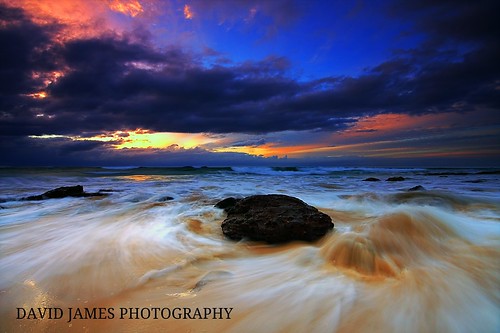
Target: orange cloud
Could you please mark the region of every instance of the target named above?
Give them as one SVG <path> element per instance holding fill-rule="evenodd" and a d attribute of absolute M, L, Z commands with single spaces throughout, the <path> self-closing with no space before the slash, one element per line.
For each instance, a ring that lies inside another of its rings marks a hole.
<path fill-rule="evenodd" d="M 142 13 L 144 10 L 140 2 L 133 0 L 124 1 L 122 0 L 111 0 L 113 1 L 108 1 L 109 8 L 114 11 L 127 15 L 134 17 Z"/>
<path fill-rule="evenodd" d="M 41 1 L 37 0 L 3 0 L 9 5 L 23 8 L 35 23 L 42 25 L 58 23 L 60 28 L 60 33 L 55 39 L 62 42 L 77 38 L 83 38 L 94 37 L 100 35 L 107 30 L 119 34 L 126 30 L 129 26 L 127 22 L 122 20 L 118 17 L 109 14 L 113 12 L 117 12 L 130 17 L 136 17 L 142 14 L 146 11 L 145 5 L 137 0 L 45 0 Z M 150 11 L 154 9 L 153 3 L 157 0 L 144 0 L 148 2 L 148 7 Z"/>
<path fill-rule="evenodd" d="M 315 152 L 324 148 L 321 143 L 316 144 L 300 145 L 293 145 L 295 146 L 287 145 L 283 146 L 275 143 L 267 143 L 262 145 L 256 146 L 241 146 L 216 148 L 212 150 L 215 152 L 236 152 L 249 154 L 251 155 L 268 157 L 273 156 L 277 156 L 281 157 L 285 155 L 290 157 L 297 156 L 301 156 L 305 154 Z"/>
<path fill-rule="evenodd" d="M 190 6 L 186 4 L 184 7 L 183 11 L 184 15 L 185 18 L 188 19 L 192 19 L 194 15 Z"/>
<path fill-rule="evenodd" d="M 382 114 L 360 118 L 354 126 L 343 132 L 342 136 L 375 136 L 380 134 L 380 132 L 411 131 L 417 129 L 443 129 L 449 127 L 449 120 L 453 117 L 452 113 L 428 114 L 422 115 L 390 114 Z"/>
<path fill-rule="evenodd" d="M 71 35 L 81 36 L 88 33 L 92 30 L 92 26 L 99 20 L 98 15 L 104 13 L 108 6 L 102 1 L 90 0 L 86 1 L 80 0 L 47 0 L 43 1 L 33 0 L 8 0 L 7 2 L 13 6 L 20 6 L 30 15 L 34 22 L 38 24 L 47 24 L 60 23 L 66 32 L 71 31 Z"/>
<path fill-rule="evenodd" d="M 452 144 L 454 138 L 468 138 L 472 140 L 479 135 L 492 135 L 491 130 L 485 129 L 480 132 L 474 131 L 469 133 L 467 124 L 471 124 L 471 114 L 460 114 L 452 112 L 440 114 L 411 115 L 401 114 L 382 114 L 360 118 L 353 126 L 343 131 L 303 138 L 302 142 L 309 141 L 298 145 L 287 143 L 287 135 L 277 135 L 278 142 L 269 142 L 259 145 L 231 146 L 231 138 L 225 141 L 217 142 L 219 146 L 212 146 L 212 152 L 236 152 L 267 157 L 274 156 L 285 156 L 297 158 L 306 157 L 338 157 L 357 156 L 386 158 L 433 157 L 441 157 L 452 156 L 461 157 L 498 154 L 498 150 L 488 147 L 464 146 L 460 143 Z M 301 133 L 294 133 L 294 142 L 298 142 L 295 137 Z M 250 136 L 247 140 L 252 141 Z"/>
<path fill-rule="evenodd" d="M 42 99 L 47 98 L 48 94 L 44 91 L 39 91 L 41 92 L 32 93 L 27 95 L 29 96 L 36 99 Z"/>
<path fill-rule="evenodd" d="M 491 130 L 485 127 L 481 130 L 469 131 L 471 124 L 478 129 L 485 125 L 481 123 L 484 115 L 477 113 L 467 113 L 447 112 L 436 114 L 410 115 L 406 114 L 382 114 L 360 118 L 353 126 L 341 132 L 332 134 L 330 140 L 333 146 L 321 149 L 327 156 L 355 156 L 403 158 L 412 157 L 439 157 L 454 156 L 459 157 L 475 156 L 479 154 L 493 154 L 495 150 L 488 147 L 477 147 L 472 144 L 464 146 L 464 138 L 470 138 L 469 143 L 477 136 L 486 135 L 492 135 Z M 459 139 L 459 141 L 453 140 L 453 138 Z"/>

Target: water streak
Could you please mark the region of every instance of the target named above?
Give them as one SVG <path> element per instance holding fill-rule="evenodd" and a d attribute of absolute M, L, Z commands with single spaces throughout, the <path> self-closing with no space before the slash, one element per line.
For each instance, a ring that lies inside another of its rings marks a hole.
<path fill-rule="evenodd" d="M 312 170 L 276 169 L 271 176 L 260 169 L 250 172 L 246 169 L 206 171 L 175 170 L 109 169 L 113 175 L 96 174 L 99 168 L 18 171 L 8 170 L 0 173 L 2 205 L 0 212 L 0 321 L 2 330 L 13 332 L 121 331 L 268 332 L 497 332 L 500 326 L 500 199 L 498 174 L 481 175 L 487 182 L 469 183 L 478 171 L 453 176 L 453 180 L 417 170 L 359 169 Z M 220 226 L 225 214 L 212 205 L 226 196 L 242 196 L 264 193 L 282 193 L 298 197 L 331 216 L 336 229 L 315 243 L 296 242 L 278 246 L 249 242 L 230 242 L 223 237 Z M 119 308 L 132 308 L 233 307 L 230 320 L 119 319 Z M 114 308 L 117 315 L 111 320 L 15 320 L 17 307 Z M 86 190 L 114 189 L 108 197 L 56 199 L 36 202 L 14 200 L 55 187 L 78 183 L 84 185 Z M 383 178 L 391 172 L 403 173 L 408 179 L 402 183 L 380 182 L 376 184 L 361 181 L 368 175 Z M 422 184 L 428 191 L 408 193 L 405 189 Z M 169 195 L 173 200 L 162 200 Z"/>

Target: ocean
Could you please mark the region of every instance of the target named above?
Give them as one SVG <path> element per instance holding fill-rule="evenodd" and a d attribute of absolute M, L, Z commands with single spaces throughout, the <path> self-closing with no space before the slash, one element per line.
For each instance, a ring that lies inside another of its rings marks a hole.
<path fill-rule="evenodd" d="M 500 174 L 497 169 L 360 168 L 335 167 L 222 167 L 147 168 L 130 166 L 125 168 L 103 167 L 69 168 L 0 168 L 0 332 L 415 332 L 500 332 Z M 283 194 L 296 197 L 330 215 L 336 227 L 318 241 L 271 245 L 245 240 L 235 242 L 224 238 L 220 226 L 227 213 L 213 205 L 226 197 L 244 197 L 257 194 Z M 106 191 L 109 195 L 102 197 L 49 199 L 39 201 L 19 200 L 60 186 L 82 185 L 86 192 Z M 403 177 L 404 181 L 385 181 L 390 177 Z M 363 181 L 371 176 L 381 181 Z M 409 191 L 420 184 L 421 190 Z"/>

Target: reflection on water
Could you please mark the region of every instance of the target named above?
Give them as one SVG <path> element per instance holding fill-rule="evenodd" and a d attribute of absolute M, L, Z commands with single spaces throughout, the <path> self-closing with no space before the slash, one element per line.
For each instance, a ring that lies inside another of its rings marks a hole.
<path fill-rule="evenodd" d="M 225 214 L 212 206 L 218 199 L 230 195 L 252 195 L 257 181 L 263 187 L 263 181 L 257 177 L 213 176 L 196 179 L 132 175 L 126 177 L 84 179 L 86 186 L 120 189 L 103 199 L 75 198 L 37 202 L 10 202 L 0 212 L 0 310 L 1 331 L 14 332 L 76 331 L 169 332 L 442 332 L 496 332 L 500 326 L 500 253 L 499 202 L 497 198 L 435 192 L 407 194 L 398 190 L 374 194 L 369 187 L 339 194 L 337 188 L 351 186 L 342 180 L 338 186 L 332 178 L 308 180 L 266 179 L 265 192 L 282 192 L 301 197 L 331 216 L 335 223 L 335 230 L 313 244 L 299 242 L 278 246 L 247 242 L 236 243 L 225 240 L 219 228 Z M 230 319 L 166 319 L 158 318 L 120 319 L 120 309 L 163 309 L 232 308 Z M 16 308 L 30 309 L 40 307 L 62 308 L 66 315 L 61 319 L 16 319 Z M 68 322 L 68 308 L 104 309 L 106 319 L 85 319 L 85 312 Z M 163 202 L 159 199 L 166 194 L 174 196 L 175 200 Z"/>

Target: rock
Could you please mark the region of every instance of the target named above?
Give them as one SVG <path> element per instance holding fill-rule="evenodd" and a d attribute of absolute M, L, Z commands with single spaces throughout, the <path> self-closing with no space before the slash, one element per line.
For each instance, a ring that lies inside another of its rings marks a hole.
<path fill-rule="evenodd" d="M 226 211 L 235 206 L 236 203 L 242 199 L 237 199 L 233 197 L 229 197 L 229 198 L 224 199 L 216 204 L 215 205 L 216 208 L 224 209 Z"/>
<path fill-rule="evenodd" d="M 23 199 L 28 200 L 40 200 L 52 198 L 62 198 L 70 196 L 73 197 L 78 197 L 83 196 L 84 192 L 83 190 L 83 186 L 79 185 L 74 186 L 60 187 L 46 192 L 40 195 L 32 196 L 30 196 L 26 198 Z"/>
<path fill-rule="evenodd" d="M 21 200 L 42 200 L 55 198 L 76 197 L 104 196 L 109 195 L 100 191 L 99 192 L 91 193 L 84 192 L 83 187 L 84 186 L 78 185 L 74 186 L 60 187 L 46 192 L 40 195 L 31 196 L 22 198 Z"/>
<path fill-rule="evenodd" d="M 157 201 L 161 202 L 170 201 L 174 199 L 173 197 L 169 196 L 164 196 L 162 197 Z"/>
<path fill-rule="evenodd" d="M 334 227 L 330 217 L 311 206 L 296 198 L 284 195 L 270 194 L 272 195 L 257 195 L 238 200 L 232 207 L 226 210 L 228 214 L 221 227 L 225 236 L 234 240 L 239 240 L 243 238 L 271 243 L 281 243 L 295 240 L 310 241 L 317 240 Z M 225 202 L 231 204 L 233 199 Z"/>
<path fill-rule="evenodd" d="M 300 170 L 296 167 L 273 167 L 272 169 L 275 171 L 288 171 L 297 172 Z"/>
<path fill-rule="evenodd" d="M 388 181 L 404 181 L 405 179 L 406 178 L 402 177 L 398 176 L 400 177 L 391 177 L 385 180 Z"/>
<path fill-rule="evenodd" d="M 415 186 L 407 190 L 408 191 L 412 192 L 413 191 L 425 191 L 425 188 L 423 186 L 419 185 Z"/>
<path fill-rule="evenodd" d="M 500 174 L 500 170 L 490 170 L 486 171 L 481 171 L 476 173 L 476 174 L 481 175 L 496 175 Z"/>
<path fill-rule="evenodd" d="M 364 181 L 369 181 L 371 182 L 380 181 L 380 179 L 372 177 L 370 177 L 363 180 Z"/>

